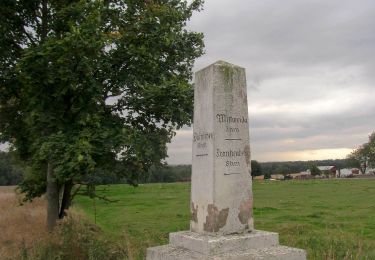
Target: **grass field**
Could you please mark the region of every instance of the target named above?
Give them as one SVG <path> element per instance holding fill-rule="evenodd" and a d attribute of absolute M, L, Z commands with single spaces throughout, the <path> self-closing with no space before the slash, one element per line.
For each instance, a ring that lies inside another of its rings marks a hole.
<path fill-rule="evenodd" d="M 309 259 L 375 259 L 375 180 L 342 179 L 340 180 L 323 180 L 272 182 L 257 182 L 253 183 L 254 201 L 254 216 L 256 229 L 280 232 L 280 244 L 307 249 Z M 136 188 L 126 185 L 101 186 L 97 188 L 100 195 L 104 195 L 115 202 L 107 202 L 100 200 L 92 200 L 86 197 L 77 197 L 75 207 L 84 211 L 92 221 L 96 222 L 103 230 L 109 240 L 121 240 L 125 242 L 130 257 L 136 259 L 143 259 L 147 247 L 168 243 L 168 233 L 188 229 L 190 216 L 189 209 L 189 202 L 190 186 L 186 183 L 175 184 L 156 184 L 142 185 Z"/>

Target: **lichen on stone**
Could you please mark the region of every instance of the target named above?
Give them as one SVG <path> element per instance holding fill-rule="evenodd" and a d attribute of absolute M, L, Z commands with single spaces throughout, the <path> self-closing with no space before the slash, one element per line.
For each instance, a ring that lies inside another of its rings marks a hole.
<path fill-rule="evenodd" d="M 224 91 L 227 92 L 231 92 L 233 87 L 233 80 L 234 68 L 231 66 L 225 63 L 222 63 L 220 67 L 220 68 L 222 72 L 224 83 Z"/>

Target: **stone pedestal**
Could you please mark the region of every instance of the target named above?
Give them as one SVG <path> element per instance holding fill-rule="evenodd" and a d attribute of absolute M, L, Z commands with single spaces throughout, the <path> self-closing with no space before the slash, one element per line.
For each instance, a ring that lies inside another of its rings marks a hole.
<path fill-rule="evenodd" d="M 147 249 L 147 260 L 199 260 L 248 260 L 253 259 L 276 260 L 306 260 L 306 254 L 304 250 L 279 245 L 277 233 L 254 230 L 251 233 L 239 235 L 229 235 L 221 236 L 204 235 L 193 232 L 187 231 L 172 233 L 169 235 L 170 243 L 169 245 L 155 247 Z"/>
<path fill-rule="evenodd" d="M 170 233 L 170 245 L 148 248 L 147 253 L 147 260 L 208 259 L 231 259 L 235 260 L 246 259 L 276 259 L 303 260 L 307 258 L 304 250 L 280 246 L 278 242 L 278 234 L 269 232 L 254 230 L 252 209 L 253 205 L 248 113 L 245 69 L 225 62 L 219 61 L 196 73 L 195 78 L 194 101 L 194 119 L 193 142 L 190 231 L 184 232 Z"/>

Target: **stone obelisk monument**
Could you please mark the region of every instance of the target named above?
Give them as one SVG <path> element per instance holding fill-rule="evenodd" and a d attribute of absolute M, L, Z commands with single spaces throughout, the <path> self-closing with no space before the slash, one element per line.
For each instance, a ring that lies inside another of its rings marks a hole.
<path fill-rule="evenodd" d="M 292 259 L 298 260 L 307 258 L 304 250 L 282 246 L 278 245 L 278 233 L 254 230 L 252 210 L 253 204 L 250 156 L 249 126 L 245 69 L 222 61 L 219 61 L 197 72 L 195 76 L 194 106 L 193 144 L 190 231 L 170 233 L 170 245 L 155 247 L 147 249 L 147 259 L 162 259 L 166 260 L 179 259 Z"/>
<path fill-rule="evenodd" d="M 196 73 L 196 86 L 194 96 L 194 120 L 193 143 L 192 178 L 191 203 L 192 214 L 191 231 L 203 234 L 207 233 L 226 234 L 239 234 L 253 230 L 252 211 L 252 201 L 248 112 L 245 76 L 245 70 L 224 62 L 218 62 Z"/>

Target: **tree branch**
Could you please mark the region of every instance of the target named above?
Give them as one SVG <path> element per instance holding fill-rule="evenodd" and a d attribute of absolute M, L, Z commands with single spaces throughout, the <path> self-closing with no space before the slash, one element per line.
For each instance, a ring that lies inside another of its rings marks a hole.
<path fill-rule="evenodd" d="M 21 27 L 21 29 L 26 36 L 29 40 L 31 43 L 31 44 L 35 45 L 35 41 L 34 40 L 31 36 L 26 30 L 23 24 Z"/>
<path fill-rule="evenodd" d="M 79 184 L 78 188 L 71 194 L 71 198 L 70 198 L 72 202 L 73 199 L 78 193 L 82 186 L 82 184 Z"/>
<path fill-rule="evenodd" d="M 43 0 L 42 3 L 42 16 L 41 33 L 41 41 L 43 42 L 47 36 L 47 29 L 48 19 L 47 21 L 48 15 L 48 11 L 47 0 Z"/>

